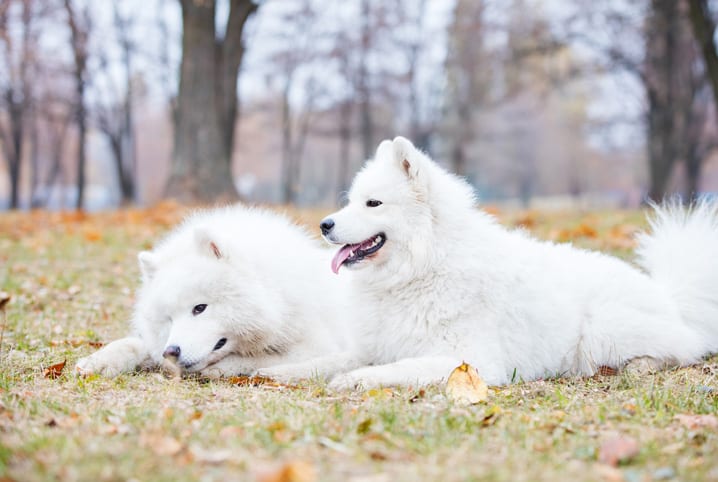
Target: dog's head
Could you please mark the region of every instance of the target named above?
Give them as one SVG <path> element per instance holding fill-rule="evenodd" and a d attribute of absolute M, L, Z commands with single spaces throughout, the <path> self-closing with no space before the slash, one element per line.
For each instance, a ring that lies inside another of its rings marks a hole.
<path fill-rule="evenodd" d="M 332 262 L 332 270 L 337 273 L 342 266 L 351 269 L 387 269 L 395 272 L 408 266 L 417 267 L 426 263 L 427 251 L 431 242 L 432 212 L 428 199 L 430 186 L 430 170 L 437 169 L 433 162 L 403 137 L 398 137 L 393 140 L 385 140 L 379 145 L 374 159 L 369 161 L 354 179 L 348 198 L 349 202 L 343 209 L 326 217 L 320 224 L 323 238 L 333 244 L 342 245 Z"/>
<path fill-rule="evenodd" d="M 230 252 L 224 249 L 219 237 L 202 227 L 192 227 L 192 240 L 170 259 L 164 253 L 140 252 L 139 260 L 143 278 L 143 286 L 138 297 L 137 309 L 154 328 L 154 333 L 151 337 L 166 341 L 162 347 L 157 347 L 165 358 L 173 362 L 183 371 L 196 372 L 211 366 L 231 354 L 252 357 L 278 352 L 282 348 L 276 346 L 276 333 L 281 319 L 281 306 L 252 267 L 251 258 L 237 259 L 242 253 Z"/>

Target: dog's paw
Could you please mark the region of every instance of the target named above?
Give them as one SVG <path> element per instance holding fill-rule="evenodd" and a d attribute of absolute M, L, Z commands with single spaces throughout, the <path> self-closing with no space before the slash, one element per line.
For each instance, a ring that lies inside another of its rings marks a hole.
<path fill-rule="evenodd" d="M 124 363 L 122 363 L 118 360 L 114 360 L 113 357 L 101 356 L 99 351 L 89 356 L 80 359 L 76 362 L 75 369 L 75 373 L 79 376 L 101 375 L 110 378 L 115 377 L 124 371 Z"/>
<path fill-rule="evenodd" d="M 328 385 L 328 389 L 335 391 L 342 391 L 360 389 L 368 389 L 376 387 L 380 385 L 370 374 L 363 371 L 363 368 L 335 376 Z"/>

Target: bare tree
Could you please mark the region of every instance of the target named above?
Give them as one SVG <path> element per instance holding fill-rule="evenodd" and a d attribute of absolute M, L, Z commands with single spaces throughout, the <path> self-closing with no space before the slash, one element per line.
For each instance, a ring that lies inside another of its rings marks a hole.
<path fill-rule="evenodd" d="M 0 119 L 0 140 L 10 176 L 10 209 L 19 208 L 19 192 L 26 133 L 28 126 L 32 129 L 33 87 L 32 78 L 36 52 L 36 36 L 33 30 L 35 4 L 33 0 L 14 1 L 10 0 L 1 0 L 0 5 L 0 38 L 5 74 L 0 77 L 0 106 L 4 114 Z M 21 30 L 20 35 L 15 36 L 10 32 L 11 10 L 14 4 L 21 8 L 19 25 Z"/>
<path fill-rule="evenodd" d="M 114 162 L 122 203 L 127 205 L 135 200 L 136 155 L 134 117 L 135 85 L 133 65 L 135 54 L 135 46 L 131 34 L 133 23 L 132 15 L 123 15 L 117 0 L 112 2 L 113 12 L 113 22 L 117 40 L 121 53 L 121 63 L 124 76 L 121 86 L 116 85 L 111 64 L 104 49 L 97 52 L 98 68 L 92 75 L 94 86 L 103 93 L 91 108 L 94 124 L 107 139 Z M 105 89 L 98 87 L 101 79 Z"/>
<path fill-rule="evenodd" d="M 231 160 L 238 103 L 237 88 L 238 73 L 244 53 L 242 35 L 245 24 L 259 6 L 251 0 L 230 0 L 228 17 L 222 33 L 219 37 L 215 26 L 216 10 L 216 1 L 180 0 L 183 24 L 182 56 L 175 122 L 175 138 L 172 167 L 166 190 L 166 195 L 186 201 L 208 201 L 223 198 L 229 199 L 237 197 L 231 171 Z"/>
<path fill-rule="evenodd" d="M 447 135 L 449 146 L 449 155 L 452 171 L 464 177 L 467 173 L 467 148 L 479 129 L 475 121 L 475 112 L 483 107 L 487 98 L 489 88 L 488 67 L 488 54 L 484 47 L 484 38 L 486 34 L 484 24 L 484 1 L 458 0 L 455 5 L 452 20 L 449 29 L 449 50 L 446 62 L 448 92 L 447 113 Z"/>
<path fill-rule="evenodd" d="M 695 55 L 691 55 L 693 45 L 688 22 L 683 10 L 684 3 L 671 0 L 652 0 L 650 13 L 646 21 L 646 42 L 645 81 L 648 100 L 647 122 L 650 181 L 649 198 L 656 200 L 662 200 L 666 194 L 668 182 L 674 166 L 685 154 L 685 139 L 694 95 L 691 76 Z"/>
<path fill-rule="evenodd" d="M 715 42 L 716 27 L 716 23 L 710 11 L 708 0 L 688 0 L 689 16 L 695 38 L 701 50 L 713 93 L 716 107 L 718 108 L 718 53 Z"/>
<path fill-rule="evenodd" d="M 70 40 L 74 64 L 73 73 L 75 85 L 75 117 L 78 133 L 77 160 L 76 183 L 77 188 L 76 209 L 84 209 L 84 192 L 86 180 L 86 138 L 87 134 L 86 79 L 89 50 L 89 39 L 92 23 L 90 11 L 87 6 L 78 11 L 73 0 L 64 0 L 64 5 L 67 16 L 67 23 L 71 33 Z"/>

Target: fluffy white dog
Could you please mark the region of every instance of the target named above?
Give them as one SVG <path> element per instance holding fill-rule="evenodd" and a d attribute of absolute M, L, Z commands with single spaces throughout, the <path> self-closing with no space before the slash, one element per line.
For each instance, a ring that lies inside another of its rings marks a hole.
<path fill-rule="evenodd" d="M 478 210 L 471 186 L 439 167 L 404 138 L 381 142 L 374 160 L 369 161 L 354 180 L 346 207 L 321 221 L 323 236 L 331 243 L 343 245 L 332 262 L 332 270 L 350 278 L 354 296 L 364 304 L 359 323 L 361 348 L 354 357 L 340 357 L 333 362 L 340 367 L 365 365 L 332 380 L 333 388 L 383 385 L 426 384 L 443 380 L 462 360 L 474 365 L 490 385 L 561 375 L 591 375 L 601 366 L 619 367 L 636 357 L 644 357 L 655 366 L 694 364 L 705 355 L 718 350 L 718 209 L 715 203 L 703 202 L 687 211 L 673 205 L 657 208 L 651 222 L 652 234 L 640 236 L 637 267 L 610 256 L 531 238 L 524 231 L 504 229 L 490 216 Z"/>
<path fill-rule="evenodd" d="M 196 372 L 210 376 L 249 374 L 260 368 L 281 364 L 291 367 L 297 362 L 350 349 L 355 338 L 350 332 L 351 306 L 346 287 L 325 268 L 332 254 L 318 245 L 306 232 L 283 217 L 268 211 L 236 206 L 194 213 L 152 251 L 138 254 L 142 279 L 132 320 L 133 332 L 131 336 L 112 342 L 93 354 L 77 361 L 76 371 L 81 374 L 97 373 L 110 376 L 142 367 L 158 366 L 167 358 L 184 372 Z M 304 365 L 297 376 L 322 375 L 311 365 Z M 294 370 L 285 368 L 281 373 L 284 378 L 293 378 Z"/>

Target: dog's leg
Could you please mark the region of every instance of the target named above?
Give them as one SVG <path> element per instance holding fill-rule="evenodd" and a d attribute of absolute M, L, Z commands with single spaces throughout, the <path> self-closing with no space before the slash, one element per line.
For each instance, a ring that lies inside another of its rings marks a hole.
<path fill-rule="evenodd" d="M 135 337 L 127 337 L 111 342 L 94 353 L 77 361 L 75 369 L 76 373 L 83 376 L 97 374 L 109 377 L 114 377 L 125 372 L 130 372 L 142 367 L 150 367 L 153 363 L 149 351 L 145 343 L 142 339 Z"/>
<path fill-rule="evenodd" d="M 325 378 L 331 377 L 338 373 L 343 373 L 365 364 L 356 352 L 343 352 L 324 356 L 301 362 L 295 363 L 285 363 L 258 369 L 256 375 L 270 378 L 282 381 L 294 381 L 300 379 L 305 379 L 314 377 Z"/>
<path fill-rule="evenodd" d="M 393 363 L 384 365 L 363 367 L 335 377 L 328 386 L 333 390 L 352 389 L 356 387 L 371 388 L 381 386 L 411 385 L 415 387 L 438 383 L 446 380 L 454 368 L 462 364 L 461 360 L 451 357 L 436 357 L 406 358 Z"/>

